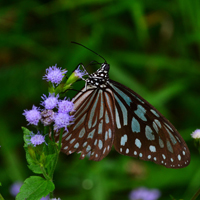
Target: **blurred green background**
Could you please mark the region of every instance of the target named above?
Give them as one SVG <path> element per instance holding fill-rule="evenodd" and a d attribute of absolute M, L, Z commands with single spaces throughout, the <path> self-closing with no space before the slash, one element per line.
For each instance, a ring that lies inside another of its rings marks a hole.
<path fill-rule="evenodd" d="M 195 129 L 200 128 L 199 122 L 200 110 L 200 96 L 199 92 L 200 72 L 200 0 L 164 0 L 160 1 L 154 0 L 149 1 L 143 0 L 59 0 L 49 1 L 45 0 L 13 1 L 0 1 L 0 140 L 0 180 L 2 184 L 0 191 L 6 200 L 14 199 L 9 192 L 10 185 L 16 181 L 23 181 L 33 173 L 28 169 L 25 157 L 21 127 L 28 125 L 22 113 L 24 109 L 31 109 L 33 104 L 39 106 L 42 94 L 48 94 L 47 89 L 48 85 L 42 78 L 46 68 L 57 63 L 58 67 L 67 68 L 70 74 L 81 61 L 86 66 L 91 60 L 104 61 L 99 57 L 82 47 L 70 43 L 70 41 L 76 41 L 88 47 L 103 56 L 111 66 L 109 77 L 129 87 L 138 93 L 151 103 L 173 123 L 185 140 L 191 152 L 191 163 L 188 167 L 181 169 L 168 169 L 150 162 L 146 162 L 133 158 L 120 155 L 113 149 L 109 155 L 100 162 L 88 161 L 89 159 L 79 160 L 79 155 L 75 154 L 68 156 L 61 154 L 54 178 L 56 188 L 55 195 L 63 200 L 129 200 L 128 196 L 131 190 L 141 186 L 152 188 L 158 188 L 162 193 L 161 200 L 169 200 L 171 195 L 178 199 L 190 199 L 200 186 L 200 180 L 199 155 L 193 144 L 193 140 L 190 135 Z M 75 89 L 81 89 L 84 83 L 79 82 L 75 85 Z M 91 73 L 98 69 L 94 66 L 90 66 L 87 70 Z M 73 97 L 76 93 L 72 91 L 68 96 Z"/>

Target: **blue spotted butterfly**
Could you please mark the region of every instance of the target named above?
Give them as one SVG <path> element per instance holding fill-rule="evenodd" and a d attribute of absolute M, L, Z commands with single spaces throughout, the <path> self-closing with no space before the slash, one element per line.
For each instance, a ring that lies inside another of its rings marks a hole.
<path fill-rule="evenodd" d="M 117 151 L 121 154 L 134 157 L 138 157 L 143 160 L 151 161 L 169 168 L 179 168 L 186 167 L 190 162 L 190 153 L 186 143 L 171 123 L 166 118 L 144 99 L 136 93 L 127 87 L 119 83 L 109 79 L 109 64 L 105 61 L 97 71 L 92 74 L 88 74 L 88 78 L 85 80 L 86 84 L 85 87 L 73 98 L 75 112 L 73 112 L 75 118 L 74 123 L 70 127 L 68 132 L 64 132 L 62 137 L 62 151 L 68 155 L 74 153 L 74 152 L 81 153 L 80 159 L 83 159 L 86 155 L 90 153 L 90 160 L 100 161 L 109 153 L 113 145 Z M 56 134 L 55 136 L 57 140 L 59 136 Z"/>

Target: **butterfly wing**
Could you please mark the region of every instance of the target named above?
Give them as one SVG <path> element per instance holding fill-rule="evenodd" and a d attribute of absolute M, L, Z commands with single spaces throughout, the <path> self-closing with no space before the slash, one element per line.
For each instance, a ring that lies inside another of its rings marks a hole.
<path fill-rule="evenodd" d="M 187 166 L 190 162 L 190 153 L 188 148 L 185 142 L 177 131 L 171 123 L 149 103 L 133 91 L 125 86 L 117 82 L 110 80 L 110 86 L 114 96 L 115 100 L 115 123 L 116 121 L 114 144 L 116 150 L 121 154 L 136 157 L 138 157 L 143 160 L 152 161 L 158 164 L 163 165 L 168 168 L 179 168 Z"/>
<path fill-rule="evenodd" d="M 95 87 L 88 86 L 87 89 L 83 88 L 73 99 L 75 112 L 73 113 L 75 118 L 74 123 L 70 127 L 68 131 L 63 133 L 62 140 L 62 147 L 61 151 L 67 154 L 67 155 L 76 152 L 81 154 L 81 160 L 90 152 L 90 160 L 98 161 L 104 158 L 110 151 L 112 147 L 114 139 L 114 132 L 115 128 L 114 121 L 114 113 L 112 112 L 114 108 L 114 100 L 112 95 L 112 91 L 108 88 L 104 90 L 98 89 Z M 57 142 L 59 139 L 59 134 L 55 134 L 55 138 Z"/>

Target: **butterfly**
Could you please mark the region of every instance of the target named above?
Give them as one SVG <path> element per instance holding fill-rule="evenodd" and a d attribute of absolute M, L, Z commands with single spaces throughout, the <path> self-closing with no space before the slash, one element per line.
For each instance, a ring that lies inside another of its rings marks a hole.
<path fill-rule="evenodd" d="M 81 153 L 80 159 L 84 159 L 86 155 L 90 155 L 89 160 L 99 161 L 108 155 L 113 145 L 118 153 L 128 156 L 136 157 L 146 161 L 151 161 L 157 164 L 162 165 L 168 168 L 182 168 L 187 166 L 190 162 L 190 152 L 184 140 L 171 123 L 158 111 L 154 107 L 138 94 L 127 87 L 113 80 L 109 79 L 109 73 L 110 65 L 105 61 L 95 73 L 89 74 L 87 79 L 84 79 L 85 83 L 85 86 L 72 100 L 74 104 L 74 109 L 75 111 L 70 114 L 73 114 L 75 119 L 73 124 L 69 128 L 68 132 L 64 132 L 62 136 L 62 147 L 61 151 L 68 155 L 74 153 L 74 152 Z M 58 142 L 58 133 L 55 137 Z"/>

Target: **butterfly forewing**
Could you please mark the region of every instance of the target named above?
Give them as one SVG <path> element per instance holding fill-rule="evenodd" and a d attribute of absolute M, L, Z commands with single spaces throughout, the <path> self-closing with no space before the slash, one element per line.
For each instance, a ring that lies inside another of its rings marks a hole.
<path fill-rule="evenodd" d="M 113 143 L 114 137 L 114 113 L 111 111 L 114 109 L 112 92 L 108 88 L 104 91 L 99 89 L 100 90 L 94 90 L 94 88 L 88 86 L 87 90 L 83 89 L 80 93 L 77 94 L 73 100 L 75 112 L 74 113 L 75 120 L 73 125 L 71 125 L 68 132 L 64 132 L 62 140 L 62 151 L 67 154 L 75 152 L 81 153 L 81 160 L 88 154 L 90 154 L 90 160 L 98 161 L 104 158 L 110 151 Z M 56 140 L 58 140 L 58 136 L 57 134 Z"/>
<path fill-rule="evenodd" d="M 151 105 L 141 97 L 133 91 L 126 87 L 114 81 L 110 80 L 110 85 L 114 94 L 115 102 L 115 114 L 116 124 L 114 144 L 116 150 L 121 154 L 136 157 L 138 157 L 143 160 L 148 160 L 164 166 L 170 168 L 177 168 L 184 167 L 188 165 L 190 161 L 190 153 L 187 146 L 185 142 L 171 123 L 160 113 Z"/>

